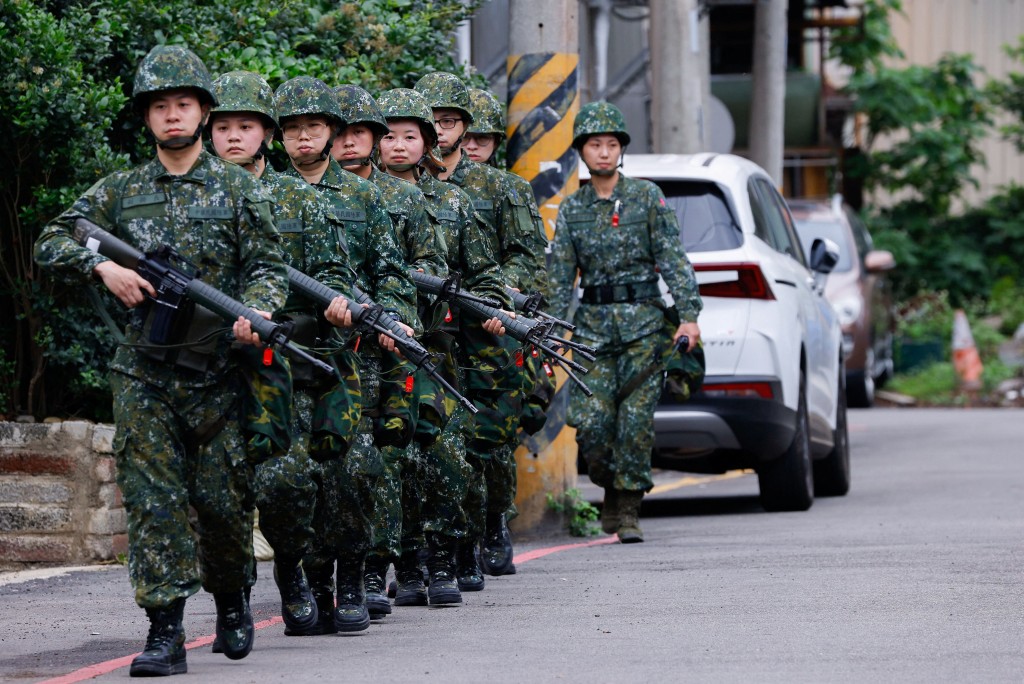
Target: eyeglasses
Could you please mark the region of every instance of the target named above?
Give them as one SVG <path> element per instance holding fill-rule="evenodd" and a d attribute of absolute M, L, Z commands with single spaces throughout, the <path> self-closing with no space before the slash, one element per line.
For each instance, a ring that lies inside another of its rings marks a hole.
<path fill-rule="evenodd" d="M 433 120 L 436 125 L 443 129 L 449 130 L 454 128 L 457 122 L 463 121 L 463 118 L 456 118 L 447 117 Z"/>
<path fill-rule="evenodd" d="M 282 134 L 285 139 L 292 140 L 299 138 L 304 133 L 311 139 L 316 139 L 321 138 L 327 133 L 328 125 L 321 122 L 314 122 L 305 124 L 291 123 L 284 124 L 282 127 Z"/>

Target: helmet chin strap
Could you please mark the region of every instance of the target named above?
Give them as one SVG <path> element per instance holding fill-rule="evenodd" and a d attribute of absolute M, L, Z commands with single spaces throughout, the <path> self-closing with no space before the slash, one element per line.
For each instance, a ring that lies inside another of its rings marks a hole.
<path fill-rule="evenodd" d="M 625 148 L 623 146 L 620 156 L 620 160 L 616 167 L 609 169 L 594 169 L 587 165 L 588 170 L 592 176 L 605 177 L 613 176 L 616 172 L 624 166 Z"/>
<path fill-rule="evenodd" d="M 450 147 L 439 147 L 440 152 L 444 156 L 450 155 L 459 150 L 461 146 L 465 136 L 465 132 L 463 132 L 454 142 Z"/>
<path fill-rule="evenodd" d="M 299 166 L 309 166 L 316 165 L 324 161 L 325 159 L 329 159 L 336 135 L 331 135 L 321 153 L 316 158 L 305 161 L 298 161 L 293 163 Z"/>
<path fill-rule="evenodd" d="M 189 136 L 182 136 L 170 138 L 166 140 L 157 140 L 157 145 L 161 148 L 167 150 L 179 150 L 187 148 L 195 144 L 201 138 L 205 125 L 205 121 L 201 121 L 193 135 Z"/>

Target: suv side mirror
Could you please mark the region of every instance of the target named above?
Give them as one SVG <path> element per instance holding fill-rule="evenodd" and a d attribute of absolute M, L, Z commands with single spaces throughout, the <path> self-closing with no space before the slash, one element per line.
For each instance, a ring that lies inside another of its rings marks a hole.
<path fill-rule="evenodd" d="M 895 260 L 891 252 L 886 250 L 872 250 L 867 253 L 864 258 L 864 267 L 867 272 L 872 273 L 880 273 L 889 271 L 895 268 L 896 264 Z"/>
<path fill-rule="evenodd" d="M 816 238 L 811 245 L 809 262 L 811 270 L 816 273 L 825 274 L 830 273 L 839 261 L 839 246 L 833 241 L 826 238 Z"/>

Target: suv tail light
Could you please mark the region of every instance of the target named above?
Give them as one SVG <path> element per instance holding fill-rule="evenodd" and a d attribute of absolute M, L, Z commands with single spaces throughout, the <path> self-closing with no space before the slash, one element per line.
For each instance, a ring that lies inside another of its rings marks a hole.
<path fill-rule="evenodd" d="M 714 272 L 713 276 L 700 279 L 699 291 L 702 297 L 717 297 L 771 300 L 775 299 L 769 284 L 757 263 L 715 263 L 713 264 L 693 264 L 694 271 L 700 273 Z"/>
<path fill-rule="evenodd" d="M 737 383 L 717 383 L 705 384 L 701 390 L 702 394 L 712 397 L 751 398 L 774 399 L 774 393 L 771 384 L 766 382 L 739 382 Z"/>

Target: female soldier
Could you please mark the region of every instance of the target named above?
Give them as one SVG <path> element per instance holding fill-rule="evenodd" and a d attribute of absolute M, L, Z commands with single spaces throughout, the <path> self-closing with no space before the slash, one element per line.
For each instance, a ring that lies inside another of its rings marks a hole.
<path fill-rule="evenodd" d="M 605 489 L 601 526 L 607 533 L 616 532 L 622 544 L 644 541 L 637 521 L 643 494 L 651 489 L 650 458 L 654 437 L 653 412 L 661 391 L 660 374 L 644 371 L 659 361 L 667 346 L 685 334 L 689 339 L 687 352 L 697 344 L 700 334 L 696 320 L 702 305 L 694 274 L 681 245 L 677 220 L 659 188 L 651 182 L 625 177 L 619 171 L 624 150 L 630 140 L 621 111 L 607 102 L 585 104 L 574 120 L 574 145 L 591 174 L 591 182 L 562 202 L 556 225 L 550 276 L 551 314 L 565 318 L 578 273 L 583 294 L 574 316 L 578 340 L 598 348 L 587 381 L 594 394 L 589 399 L 577 391 L 572 394 L 566 422 L 577 429 L 577 443 L 588 464 L 591 481 Z M 665 310 L 658 283 L 659 271 L 675 301 L 680 321 L 671 341 L 664 336 Z M 648 376 L 640 383 L 629 382 L 644 373 Z"/>

